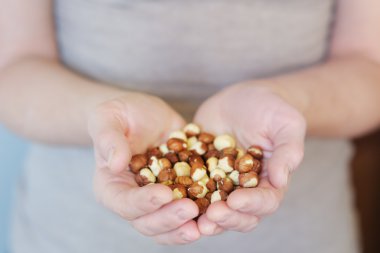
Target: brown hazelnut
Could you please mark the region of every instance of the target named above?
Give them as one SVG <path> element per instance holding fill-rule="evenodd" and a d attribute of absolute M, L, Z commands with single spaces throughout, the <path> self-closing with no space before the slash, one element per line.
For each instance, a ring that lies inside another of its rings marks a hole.
<path fill-rule="evenodd" d="M 177 138 L 172 138 L 167 141 L 167 143 L 168 149 L 178 153 L 179 152 L 185 150 L 187 147 L 187 145 L 185 141 L 181 139 Z"/>
<path fill-rule="evenodd" d="M 254 165 L 254 158 L 249 154 L 245 154 L 239 159 L 235 162 L 235 169 L 239 171 L 241 173 L 246 173 L 252 170 Z"/>
<path fill-rule="evenodd" d="M 132 156 L 132 157 L 131 161 L 129 165 L 129 166 L 132 172 L 136 174 L 137 173 L 143 168 L 147 166 L 148 162 L 148 158 L 147 155 L 143 154 L 139 154 Z"/>
<path fill-rule="evenodd" d="M 234 167 L 235 160 L 233 156 L 231 155 L 227 155 L 223 157 L 222 157 L 218 160 L 218 164 L 217 167 L 221 169 L 225 172 L 228 173 L 232 171 L 233 171 Z"/>
<path fill-rule="evenodd" d="M 155 156 L 151 156 L 149 160 L 148 165 L 150 169 L 154 175 L 155 176 L 157 177 L 160 172 L 162 169 L 161 164 L 160 166 L 159 159 Z"/>
<path fill-rule="evenodd" d="M 189 158 L 189 163 L 192 167 L 195 164 L 200 164 L 204 165 L 204 161 L 202 157 L 201 156 L 196 154 L 192 154 Z"/>
<path fill-rule="evenodd" d="M 166 158 L 173 164 L 177 163 L 178 161 L 179 163 L 179 159 L 176 153 L 172 152 L 169 152 L 165 154 L 165 158 Z"/>
<path fill-rule="evenodd" d="M 221 156 L 223 157 L 229 155 L 233 157 L 235 160 L 238 154 L 238 150 L 234 148 L 230 147 L 227 148 L 225 148 L 221 150 Z"/>
<path fill-rule="evenodd" d="M 214 157 L 210 157 L 206 162 L 208 171 L 210 172 L 215 169 L 217 168 L 218 162 L 219 161 L 218 158 Z"/>
<path fill-rule="evenodd" d="M 251 172 L 245 173 L 240 174 L 239 177 L 239 184 L 241 187 L 248 188 L 256 187 L 258 185 L 259 179 L 258 174 L 252 171 Z"/>
<path fill-rule="evenodd" d="M 196 136 L 200 134 L 201 130 L 199 126 L 193 123 L 190 123 L 186 125 L 183 130 L 187 136 L 188 137 Z"/>
<path fill-rule="evenodd" d="M 207 187 L 203 184 L 199 182 L 194 182 L 188 189 L 188 196 L 193 199 L 199 198 L 203 198 L 207 193 L 208 191 Z"/>
<path fill-rule="evenodd" d="M 213 192 L 211 196 L 211 201 L 209 202 L 213 203 L 217 201 L 223 201 L 227 200 L 228 194 L 225 192 L 221 190 L 216 190 L 218 191 Z"/>
<path fill-rule="evenodd" d="M 179 176 L 175 179 L 175 183 L 178 184 L 182 185 L 186 187 L 190 187 L 193 183 L 193 179 L 192 181 L 191 177 L 187 176 Z"/>
<path fill-rule="evenodd" d="M 185 150 L 180 152 L 179 151 L 178 156 L 180 161 L 183 162 L 187 162 L 189 161 L 189 157 L 194 154 L 192 152 L 188 150 Z"/>
<path fill-rule="evenodd" d="M 153 156 L 158 157 L 156 158 L 160 158 L 162 157 L 162 153 L 159 148 L 160 147 L 156 147 L 149 149 L 147 152 L 148 159 L 149 159 Z"/>
<path fill-rule="evenodd" d="M 211 134 L 206 132 L 203 132 L 199 134 L 198 139 L 200 141 L 206 144 L 214 143 L 213 142 L 215 138 L 214 135 Z"/>
<path fill-rule="evenodd" d="M 170 159 L 164 158 L 160 158 L 158 161 L 159 166 L 163 169 L 173 168 L 172 167 L 172 165 L 170 161 L 168 160 Z"/>
<path fill-rule="evenodd" d="M 162 169 L 159 173 L 157 178 L 159 183 L 165 182 L 168 181 L 174 182 L 177 176 L 175 170 L 171 168 L 165 168 L 167 169 Z"/>
<path fill-rule="evenodd" d="M 208 144 L 208 150 L 216 150 L 216 149 L 213 143 L 209 143 L 211 144 Z"/>
<path fill-rule="evenodd" d="M 207 152 L 207 145 L 205 143 L 198 141 L 191 145 L 188 145 L 188 150 L 194 151 L 196 153 L 194 154 L 203 155 Z"/>
<path fill-rule="evenodd" d="M 258 146 L 253 145 L 251 146 L 247 149 L 247 153 L 254 157 L 255 158 L 259 160 L 263 159 L 263 152 L 262 148 Z"/>
<path fill-rule="evenodd" d="M 186 198 L 187 196 L 187 192 L 186 187 L 185 187 L 182 185 L 176 184 L 175 184 L 168 186 L 172 189 L 173 193 L 173 199 L 179 199 Z"/>
<path fill-rule="evenodd" d="M 208 192 L 205 196 L 205 198 L 209 200 L 211 204 L 211 200 L 212 192 Z"/>
<path fill-rule="evenodd" d="M 227 177 L 217 182 L 217 188 L 220 190 L 224 191 L 229 194 L 230 193 L 233 191 L 234 186 L 233 181 L 229 178 Z"/>
<path fill-rule="evenodd" d="M 210 173 L 210 178 L 211 178 L 217 182 L 226 177 L 226 173 L 221 169 L 217 168 L 213 170 Z"/>
<path fill-rule="evenodd" d="M 153 174 L 151 170 L 147 168 L 144 168 L 140 170 L 138 174 L 135 175 L 135 179 L 138 185 L 140 186 L 144 186 L 148 184 L 155 183 L 156 179 L 156 178 Z"/>
<path fill-rule="evenodd" d="M 207 170 L 205 166 L 204 165 L 195 163 L 196 164 L 193 164 L 190 171 L 190 175 L 193 181 L 198 181 L 202 179 L 207 173 Z"/>
<path fill-rule="evenodd" d="M 212 157 L 214 157 L 219 158 L 220 154 L 219 151 L 218 151 L 214 149 L 215 150 L 209 150 L 205 153 L 207 154 L 204 154 L 204 157 L 206 160 Z"/>
<path fill-rule="evenodd" d="M 215 191 L 217 188 L 216 184 L 214 180 L 210 178 L 207 182 L 206 185 L 207 188 L 211 193 Z"/>
<path fill-rule="evenodd" d="M 210 204 L 210 201 L 208 199 L 204 198 L 199 198 L 195 200 L 196 205 L 197 204 L 199 211 L 199 215 L 201 215 L 205 213 L 207 209 Z"/>

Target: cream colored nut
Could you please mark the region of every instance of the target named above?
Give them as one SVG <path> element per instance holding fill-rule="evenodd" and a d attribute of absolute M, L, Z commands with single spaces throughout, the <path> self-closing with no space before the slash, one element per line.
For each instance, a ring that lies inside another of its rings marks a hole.
<path fill-rule="evenodd" d="M 199 126 L 193 123 L 190 123 L 186 125 L 183 130 L 187 136 L 191 137 L 192 136 L 196 136 L 196 135 L 200 134 L 201 131 Z"/>
<path fill-rule="evenodd" d="M 239 185 L 239 172 L 237 170 L 233 170 L 229 175 L 228 173 L 228 176 L 232 181 L 234 185 Z"/>
<path fill-rule="evenodd" d="M 233 157 L 230 155 L 228 155 L 218 160 L 218 164 L 217 167 L 221 169 L 225 172 L 228 173 L 233 171 L 234 162 L 235 162 Z"/>
<path fill-rule="evenodd" d="M 186 198 L 187 196 L 187 192 L 185 187 L 181 185 L 175 184 L 177 185 L 172 185 L 170 186 L 173 192 L 172 193 L 173 199 L 179 199 Z"/>
<path fill-rule="evenodd" d="M 191 145 L 190 146 L 188 142 L 188 150 L 194 150 L 197 154 L 202 155 L 204 155 L 207 151 L 207 145 L 205 143 L 198 141 L 193 144 Z"/>
<path fill-rule="evenodd" d="M 174 138 L 181 139 L 186 142 L 187 141 L 187 137 L 185 133 L 185 132 L 178 130 L 179 131 L 175 131 L 171 133 L 170 132 L 169 139 L 171 138 Z"/>
<path fill-rule="evenodd" d="M 143 170 L 142 168 L 138 174 L 137 173 L 135 179 L 139 186 L 143 186 L 151 183 L 155 183 L 156 182 L 156 178 L 153 174 L 151 170 L 147 168 L 143 168 Z"/>
<path fill-rule="evenodd" d="M 203 165 L 199 164 L 195 164 L 195 165 L 191 167 L 190 174 L 191 177 L 193 181 L 198 181 L 202 179 L 207 173 L 206 167 Z"/>
<path fill-rule="evenodd" d="M 162 168 L 159 164 L 157 157 L 153 156 L 152 156 L 149 161 L 149 166 L 150 170 L 154 173 L 152 174 L 157 177 L 160 172 L 162 169 Z"/>
<path fill-rule="evenodd" d="M 222 170 L 218 168 L 215 169 L 210 172 L 210 178 L 214 179 L 216 181 L 222 180 L 221 179 L 226 177 L 226 173 Z"/>
<path fill-rule="evenodd" d="M 240 159 L 245 153 L 243 149 L 240 148 L 236 148 L 237 152 L 238 152 L 237 155 L 236 159 Z"/>
<path fill-rule="evenodd" d="M 239 184 L 241 187 L 248 188 L 256 187 L 258 185 L 259 179 L 257 173 L 253 172 L 249 172 L 247 173 L 243 173 L 239 175 Z"/>
<path fill-rule="evenodd" d="M 174 165 L 174 169 L 178 177 L 181 176 L 190 176 L 190 172 L 191 168 L 188 163 L 184 162 L 178 162 Z"/>
<path fill-rule="evenodd" d="M 219 162 L 218 158 L 214 157 L 212 157 L 208 159 L 207 160 L 206 162 L 209 173 L 210 172 L 217 168 L 218 160 Z"/>
<path fill-rule="evenodd" d="M 207 173 L 198 181 L 204 184 L 205 186 L 207 184 L 210 179 L 208 175 L 207 174 Z"/>
<path fill-rule="evenodd" d="M 220 151 L 224 149 L 225 148 L 235 148 L 236 144 L 235 139 L 231 136 L 227 134 L 225 134 L 216 137 L 213 143 L 216 149 Z"/>
<path fill-rule="evenodd" d="M 196 198 L 203 198 L 208 193 L 208 189 L 207 188 L 203 183 L 199 182 L 194 182 L 188 189 L 188 194 L 191 198 L 195 199 Z"/>
<path fill-rule="evenodd" d="M 213 192 L 211 196 L 211 201 L 209 202 L 213 203 L 217 201 L 225 201 L 227 198 L 228 194 L 225 192 L 221 190 L 216 190 L 218 191 Z"/>
<path fill-rule="evenodd" d="M 160 145 L 159 148 L 159 149 L 163 155 L 167 155 L 165 154 L 169 153 L 169 150 L 166 144 L 167 143 L 164 143 Z"/>
<path fill-rule="evenodd" d="M 217 182 L 217 189 L 220 190 L 224 191 L 229 194 L 229 193 L 233 191 L 234 187 L 233 181 L 229 178 L 227 177 Z"/>
<path fill-rule="evenodd" d="M 188 138 L 187 143 L 188 150 L 190 150 L 190 147 L 193 147 L 198 141 L 197 137 L 193 136 L 193 137 Z"/>

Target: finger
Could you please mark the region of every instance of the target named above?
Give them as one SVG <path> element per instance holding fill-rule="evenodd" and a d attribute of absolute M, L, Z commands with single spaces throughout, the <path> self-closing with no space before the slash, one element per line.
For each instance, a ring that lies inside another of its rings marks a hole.
<path fill-rule="evenodd" d="M 255 188 L 239 189 L 231 193 L 228 197 L 227 201 L 227 205 L 233 210 L 257 216 L 263 216 L 271 214 L 277 210 L 279 206 L 284 194 L 284 190 L 275 188 L 270 184 L 267 178 L 262 178 L 258 187 Z"/>
<path fill-rule="evenodd" d="M 155 212 L 138 218 L 132 221 L 132 225 L 141 233 L 148 236 L 152 236 L 163 233 L 168 232 L 175 229 L 179 227 L 190 220 L 194 218 L 198 215 L 198 207 L 192 200 L 188 199 L 181 199 L 168 204 L 164 206 Z"/>
<path fill-rule="evenodd" d="M 224 229 L 242 232 L 247 232 L 251 230 L 256 227 L 259 219 L 255 216 L 250 215 L 245 213 L 241 213 L 237 211 L 233 210 L 227 206 L 226 202 L 222 201 L 218 201 L 211 205 L 209 207 L 206 213 L 207 217 L 210 221 L 214 222 Z"/>
<path fill-rule="evenodd" d="M 128 171 L 123 172 L 125 176 L 117 175 L 115 176 L 106 168 L 97 169 L 95 177 L 94 186 L 96 194 L 103 205 L 112 210 L 128 221 L 153 212 L 157 210 L 162 206 L 172 201 L 172 192 L 169 187 L 159 184 L 153 184 L 142 187 L 138 187 L 136 184 L 132 173 Z"/>
<path fill-rule="evenodd" d="M 203 235 L 211 236 L 220 234 L 224 232 L 224 231 L 225 230 L 216 223 L 211 221 L 206 217 L 208 216 L 204 214 L 199 217 L 197 222 L 199 231 Z"/>
<path fill-rule="evenodd" d="M 195 241 L 199 239 L 200 238 L 200 234 L 195 221 L 191 220 L 186 223 L 180 227 L 176 229 L 166 233 L 160 234 L 154 237 L 154 239 L 157 243 L 167 245 L 183 244 L 187 244 Z"/>

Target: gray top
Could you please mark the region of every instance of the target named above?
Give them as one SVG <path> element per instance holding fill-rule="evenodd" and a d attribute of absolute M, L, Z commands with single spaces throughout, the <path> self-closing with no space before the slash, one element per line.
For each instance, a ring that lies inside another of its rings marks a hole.
<path fill-rule="evenodd" d="M 126 88 L 152 93 L 163 97 L 190 118 L 199 102 L 227 85 L 244 80 L 264 77 L 313 65 L 324 59 L 333 13 L 333 0 L 191 0 L 187 1 L 169 0 L 55 0 L 55 11 L 58 41 L 63 62 L 72 69 L 89 77 Z M 352 151 L 348 142 L 340 140 L 308 139 L 306 145 L 305 160 L 292 179 L 290 189 L 280 209 L 273 215 L 263 220 L 255 231 L 245 234 L 229 232 L 219 236 L 206 238 L 187 246 L 158 246 L 149 239 L 139 234 L 125 221 L 101 207 L 95 202 L 92 191 L 92 176 L 94 168 L 92 150 L 75 148 L 49 146 L 34 144 L 27 160 L 25 174 L 19 188 L 17 201 L 14 212 L 12 242 L 14 252 L 100 252 L 190 252 L 229 253 L 238 250 L 242 252 L 338 252 L 351 253 L 358 252 L 355 217 L 352 205 L 348 166 Z"/>

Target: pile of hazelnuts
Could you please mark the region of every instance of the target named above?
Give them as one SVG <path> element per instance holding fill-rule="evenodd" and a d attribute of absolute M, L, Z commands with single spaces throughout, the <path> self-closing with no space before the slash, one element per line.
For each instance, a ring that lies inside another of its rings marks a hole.
<path fill-rule="evenodd" d="M 195 201 L 199 208 L 199 214 L 204 214 L 210 204 L 216 201 L 225 201 L 230 193 L 236 189 L 241 188 L 249 188 L 256 187 L 259 182 L 259 174 L 262 168 L 263 150 L 257 146 L 250 146 L 245 153 L 243 149 L 236 147 L 236 142 L 234 138 L 227 134 L 216 136 L 206 132 L 202 132 L 199 126 L 191 122 L 182 129 L 171 133 L 167 142 L 157 147 L 151 148 L 144 154 L 137 154 L 133 156 L 129 165 L 130 169 L 135 175 L 135 180 L 139 186 L 144 186 L 149 184 L 158 183 L 166 185 L 172 189 L 174 199 L 189 198 Z"/>

